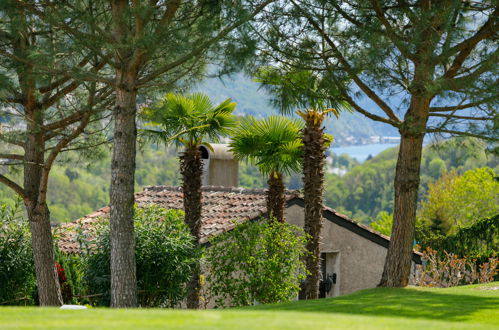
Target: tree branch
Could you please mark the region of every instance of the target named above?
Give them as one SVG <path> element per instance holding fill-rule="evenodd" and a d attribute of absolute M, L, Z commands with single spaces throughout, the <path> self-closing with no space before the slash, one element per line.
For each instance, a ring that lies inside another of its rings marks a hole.
<path fill-rule="evenodd" d="M 452 119 L 456 119 L 473 120 L 482 121 L 491 120 L 494 118 L 492 117 L 481 117 L 465 116 L 461 116 L 449 114 L 433 113 L 432 113 L 428 116 L 437 117 L 442 117 Z"/>
<path fill-rule="evenodd" d="M 48 183 L 49 173 L 54 162 L 60 151 L 83 132 L 89 121 L 90 116 L 90 112 L 86 112 L 79 125 L 71 134 L 64 138 L 60 140 L 54 148 L 50 153 L 45 162 L 43 167 L 40 181 L 40 185 L 38 199 L 38 203 L 42 203 L 46 202 L 47 187 Z"/>
<path fill-rule="evenodd" d="M 25 200 L 27 197 L 27 196 L 23 188 L 19 185 L 13 181 L 4 176 L 5 175 L 0 174 L 0 183 L 2 183 L 4 184 L 13 190 L 20 196 Z"/>
<path fill-rule="evenodd" d="M 485 24 L 478 30 L 476 34 L 450 49 L 449 54 L 452 54 L 456 52 L 459 52 L 451 65 L 444 74 L 442 78 L 453 78 L 458 72 L 464 62 L 473 50 L 478 43 L 483 40 L 493 36 L 498 31 L 497 18 L 499 14 L 499 10 L 497 7 Z M 443 57 L 443 54 L 438 57 Z"/>
<path fill-rule="evenodd" d="M 4 154 L 0 153 L 0 159 L 5 159 L 20 160 L 24 160 L 24 156 L 23 155 L 15 154 Z"/>
<path fill-rule="evenodd" d="M 331 48 L 335 54 L 340 63 L 344 66 L 346 70 L 352 79 L 363 92 L 380 107 L 391 120 L 398 123 L 401 123 L 401 121 L 391 108 L 372 90 L 360 79 L 348 62 L 343 56 L 339 50 L 334 43 L 320 26 L 312 17 L 300 7 L 296 3 L 294 0 L 291 0 L 291 2 L 297 9 L 301 11 L 310 24 L 318 31 L 327 43 Z"/>
<path fill-rule="evenodd" d="M 66 74 L 61 78 L 45 86 L 38 88 L 39 92 L 43 94 L 52 90 L 60 86 L 65 83 L 71 79 L 71 76 Z M 90 60 L 92 56 L 88 55 L 76 66 L 81 67 L 85 66 Z"/>
<path fill-rule="evenodd" d="M 409 52 L 405 46 L 400 42 L 406 38 L 397 34 L 391 25 L 386 18 L 383 9 L 382 9 L 378 0 L 371 0 L 373 7 L 377 17 L 386 29 L 389 39 L 395 44 L 397 48 L 401 53 L 403 55 L 407 58 L 413 61 L 415 60 L 415 56 Z"/>
<path fill-rule="evenodd" d="M 478 106 L 489 101 L 497 99 L 497 95 L 495 95 L 495 96 L 478 101 L 465 104 L 461 104 L 453 106 L 443 107 L 430 107 L 429 111 L 430 113 L 435 112 L 440 112 L 453 111 L 465 109 Z"/>
<path fill-rule="evenodd" d="M 166 72 L 183 64 L 204 51 L 211 46 L 225 37 L 231 32 L 235 29 L 246 23 L 252 19 L 258 14 L 269 4 L 276 0 L 267 0 L 255 8 L 253 12 L 245 18 L 233 24 L 226 27 L 219 32 L 216 36 L 209 40 L 203 43 L 198 47 L 193 49 L 191 52 L 164 66 L 152 72 L 143 78 L 139 80 L 136 86 L 138 89 L 148 82 L 155 79 L 159 76 Z"/>
<path fill-rule="evenodd" d="M 498 142 L 498 139 L 493 137 L 489 137 L 484 135 L 476 134 L 468 132 L 457 131 L 453 130 L 434 128 L 427 128 L 426 131 L 428 133 L 445 133 L 449 134 L 473 137 L 485 140 L 494 141 Z"/>

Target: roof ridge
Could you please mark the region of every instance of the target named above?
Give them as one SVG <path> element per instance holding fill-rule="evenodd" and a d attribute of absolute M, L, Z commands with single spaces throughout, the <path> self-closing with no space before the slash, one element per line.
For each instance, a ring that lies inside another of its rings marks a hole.
<path fill-rule="evenodd" d="M 202 192 L 232 192 L 242 194 L 246 193 L 250 194 L 259 193 L 266 193 L 268 189 L 264 188 L 251 188 L 237 187 L 215 186 L 202 186 Z M 143 192 L 150 191 L 154 192 L 155 191 L 169 191 L 182 192 L 182 186 L 171 186 L 159 185 L 157 186 L 146 186 L 143 188 Z M 300 194 L 299 190 L 285 190 L 285 193 L 289 195 L 298 195 Z"/>

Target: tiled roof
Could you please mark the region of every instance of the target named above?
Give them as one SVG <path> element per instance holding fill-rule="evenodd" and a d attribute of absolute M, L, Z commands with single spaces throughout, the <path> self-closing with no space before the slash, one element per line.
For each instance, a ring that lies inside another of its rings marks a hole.
<path fill-rule="evenodd" d="M 202 188 L 202 208 L 201 243 L 205 243 L 212 236 L 231 229 L 235 226 L 231 220 L 242 222 L 259 217 L 267 212 L 265 189 L 250 189 L 207 186 Z M 90 238 L 95 234 L 95 225 L 100 219 L 109 217 L 110 207 L 106 206 L 78 220 L 60 225 L 57 230 L 59 237 L 59 248 L 62 252 L 71 253 L 76 253 L 80 251 L 80 245 L 77 240 L 77 232 L 81 231 Z M 140 207 L 144 207 L 150 204 L 154 204 L 169 209 L 183 209 L 183 199 L 181 187 L 158 186 L 144 187 L 144 191 L 135 194 L 135 202 Z M 298 196 L 298 192 L 289 190 L 286 194 L 286 201 Z"/>
<path fill-rule="evenodd" d="M 229 230 L 235 226 L 233 221 L 242 222 L 253 219 L 263 215 L 267 212 L 266 203 L 266 189 L 253 189 L 206 186 L 202 188 L 202 206 L 201 243 L 206 243 L 210 237 Z M 58 243 L 60 251 L 67 253 L 77 253 L 82 250 L 77 238 L 77 232 L 83 233 L 82 237 L 92 238 L 95 233 L 96 225 L 99 221 L 105 221 L 109 217 L 110 207 L 106 206 L 84 217 L 69 223 L 62 224 L 55 230 L 59 236 Z M 181 187 L 161 186 L 144 187 L 144 191 L 135 194 L 135 201 L 139 208 L 153 204 L 169 209 L 183 209 L 183 196 Z M 389 242 L 390 238 L 374 230 L 370 227 L 359 223 L 328 207 L 324 207 L 324 216 L 331 215 L 340 221 L 339 224 L 347 227 L 353 231 L 376 238 L 377 243 L 387 247 Z M 288 203 L 295 201 L 304 202 L 298 191 L 286 191 L 286 199 Z M 418 251 L 414 253 L 419 255 Z"/>

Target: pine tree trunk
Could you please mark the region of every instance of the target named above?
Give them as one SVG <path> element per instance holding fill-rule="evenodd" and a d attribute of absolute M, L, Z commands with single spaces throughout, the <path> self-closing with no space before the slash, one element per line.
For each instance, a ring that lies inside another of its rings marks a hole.
<path fill-rule="evenodd" d="M 306 266 L 309 273 L 305 282 L 305 299 L 315 299 L 319 298 L 320 271 L 320 237 L 323 224 L 322 212 L 323 208 L 324 175 L 326 140 L 321 120 L 314 120 L 316 117 L 307 120 L 302 139 L 304 144 L 303 165 L 303 171 L 305 216 L 304 217 L 305 223 L 304 227 L 305 233 L 309 235 L 310 239 L 307 243 L 306 248 L 309 253 L 306 257 Z"/>
<path fill-rule="evenodd" d="M 63 303 L 57 272 L 55 266 L 54 248 L 51 231 L 49 210 L 45 203 L 28 211 L 32 240 L 33 256 L 37 281 L 38 293 L 40 306 L 61 306 Z"/>
<path fill-rule="evenodd" d="M 183 199 L 185 215 L 185 223 L 189 226 L 191 233 L 197 244 L 199 244 L 201 223 L 202 193 L 201 187 L 202 169 L 201 153 L 197 145 L 192 146 L 188 146 L 180 158 L 181 164 L 181 172 L 183 180 Z M 187 307 L 191 309 L 198 309 L 200 305 L 200 292 L 201 288 L 200 281 L 200 266 L 198 263 L 194 268 L 190 282 L 188 284 Z"/>
<path fill-rule="evenodd" d="M 379 286 L 388 287 L 403 287 L 408 285 L 410 273 L 413 246 L 415 230 L 415 225 L 418 191 L 420 179 L 420 168 L 424 134 L 405 134 L 401 132 L 401 141 L 394 183 L 395 193 L 394 217 L 391 237 L 381 281 Z"/>
<path fill-rule="evenodd" d="M 275 220 L 283 223 L 284 222 L 285 190 L 283 180 L 283 176 L 281 173 L 273 172 L 269 174 L 268 182 L 267 201 L 267 207 L 268 211 L 269 219 L 273 218 Z"/>
<path fill-rule="evenodd" d="M 44 149 L 45 149 L 43 136 L 39 129 L 42 119 L 39 111 L 35 107 L 34 97 L 25 104 L 25 112 L 28 119 L 27 135 L 25 143 L 24 186 L 26 195 L 25 204 L 30 225 L 32 243 L 32 247 L 37 283 L 39 302 L 40 306 L 59 306 L 63 304 L 61 292 L 57 274 L 55 267 L 55 261 L 49 211 L 44 200 L 41 205 L 38 203 L 44 159 Z"/>
<path fill-rule="evenodd" d="M 118 72 L 117 76 L 118 86 L 116 90 L 116 101 L 114 111 L 114 140 L 111 171 L 110 200 L 111 209 L 110 220 L 111 265 L 111 307 L 120 308 L 137 307 L 137 299 L 134 225 L 133 220 L 134 208 L 134 180 L 136 149 L 136 91 L 133 86 L 134 77 L 125 77 L 123 72 Z"/>

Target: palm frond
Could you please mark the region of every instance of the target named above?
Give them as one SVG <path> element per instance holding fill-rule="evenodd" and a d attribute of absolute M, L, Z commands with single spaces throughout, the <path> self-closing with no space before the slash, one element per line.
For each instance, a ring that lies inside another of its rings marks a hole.
<path fill-rule="evenodd" d="M 291 114 L 301 108 L 319 110 L 324 110 L 328 108 L 333 108 L 343 112 L 343 110 L 352 111 L 348 103 L 341 100 L 339 90 L 331 81 L 328 77 L 319 75 L 321 74 L 307 70 L 299 70 L 283 67 L 263 66 L 258 69 L 255 75 L 254 81 L 259 82 L 264 89 L 270 92 L 273 96 L 272 103 L 277 106 L 282 113 L 287 114 Z M 342 86 L 343 89 L 348 89 L 348 83 L 346 86 Z"/>
<path fill-rule="evenodd" d="M 223 102 L 215 107 L 207 95 L 200 93 L 195 93 L 185 96 L 180 94 L 168 93 L 153 107 L 144 108 L 141 115 L 142 119 L 159 129 L 170 138 L 164 140 L 164 143 L 179 142 L 183 144 L 193 145 L 201 143 L 205 137 L 213 141 L 218 141 L 220 136 L 227 136 L 234 125 L 235 121 L 232 114 L 235 108 L 236 104 L 229 99 Z"/>
<path fill-rule="evenodd" d="M 302 143 L 300 137 L 300 131 L 303 126 L 301 121 L 280 116 L 271 116 L 261 120 L 250 117 L 244 118 L 234 132 L 230 146 L 231 151 L 235 154 L 236 158 L 249 161 L 257 166 L 263 174 L 268 174 L 272 172 L 287 173 L 299 170 L 301 162 L 301 149 Z"/>

